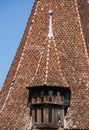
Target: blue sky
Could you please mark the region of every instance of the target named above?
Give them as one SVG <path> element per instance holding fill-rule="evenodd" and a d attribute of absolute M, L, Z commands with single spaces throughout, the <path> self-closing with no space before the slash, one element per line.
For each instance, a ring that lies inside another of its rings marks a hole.
<path fill-rule="evenodd" d="M 18 46 L 22 37 L 27 21 L 30 14 L 30 10 L 31 11 L 34 0 L 13 0 L 15 1 L 11 0 L 0 0 L 0 90 L 3 84 L 10 67 L 11 64 L 15 54 Z"/>

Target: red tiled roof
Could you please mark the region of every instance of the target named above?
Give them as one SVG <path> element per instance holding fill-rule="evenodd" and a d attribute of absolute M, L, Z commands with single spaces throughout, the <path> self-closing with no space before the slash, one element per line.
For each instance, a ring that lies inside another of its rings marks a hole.
<path fill-rule="evenodd" d="M 89 115 L 88 109 L 89 107 L 89 103 L 86 104 L 86 102 L 89 102 L 89 64 L 89 56 L 88 58 L 89 52 L 89 40 L 88 36 L 89 28 L 89 20 L 88 16 L 89 10 L 89 6 L 86 0 L 63 0 L 65 1 L 59 0 L 36 0 L 30 17 L 27 24 L 24 34 L 19 47 L 8 74 L 0 95 L 1 99 L 0 104 L 0 108 L 2 107 L 1 111 L 2 113 L 2 122 L 7 121 L 7 117 L 8 109 L 5 109 L 5 107 L 10 109 L 16 112 L 22 117 L 17 119 L 15 113 L 13 117 L 9 117 L 13 121 L 11 122 L 16 122 L 16 118 L 20 124 L 16 124 L 17 128 L 22 129 L 19 127 L 25 123 L 23 116 L 25 110 L 26 111 L 25 107 L 27 99 L 26 87 L 42 86 L 46 85 L 47 86 L 53 86 L 68 87 L 72 90 L 71 107 L 70 113 L 74 114 L 74 118 L 69 114 L 70 119 L 69 120 L 69 128 L 88 128 L 89 123 L 87 119 L 88 119 Z M 53 30 L 54 38 L 51 39 L 47 38 L 48 34 L 49 18 L 48 12 L 50 9 L 54 11 L 53 18 Z M 82 117 L 82 112 L 79 111 L 81 106 L 82 111 L 86 111 L 83 116 L 83 120 L 80 117 Z M 79 119 L 76 122 L 76 115 L 79 114 Z M 12 102 L 16 102 L 16 109 L 14 110 L 14 103 Z M 11 127 L 13 127 L 15 123 L 11 123 Z M 86 100 L 82 101 L 82 96 Z M 21 101 L 24 104 L 22 108 Z M 79 101 L 80 106 L 78 107 L 77 107 Z M 77 102 L 75 100 L 77 95 Z M 71 124 L 73 120 L 73 126 Z M 79 123 L 79 121 L 82 122 L 83 123 Z M 86 120 L 85 122 L 82 121 Z M 0 125 L 3 126 L 3 124 Z"/>

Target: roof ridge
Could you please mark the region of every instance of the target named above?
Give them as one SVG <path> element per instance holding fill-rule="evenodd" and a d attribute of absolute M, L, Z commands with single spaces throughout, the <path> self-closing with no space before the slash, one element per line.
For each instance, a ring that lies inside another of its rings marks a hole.
<path fill-rule="evenodd" d="M 88 65 L 89 65 L 89 59 L 88 52 L 86 46 L 86 44 L 84 36 L 82 27 L 81 20 L 78 7 L 78 3 L 77 0 L 75 0 L 75 4 L 76 12 L 79 23 L 81 33 L 80 33 L 83 40 L 85 52 L 86 57 Z"/>
<path fill-rule="evenodd" d="M 58 65 L 59 67 L 60 65 L 60 70 L 59 68 L 61 79 L 62 77 L 62 80 L 66 86 L 69 86 L 65 78 L 62 73 L 61 68 L 59 56 L 57 46 L 54 38 L 50 38 L 52 39 L 48 39 L 47 53 L 46 61 L 46 65 L 45 78 L 44 84 L 47 85 L 47 81 L 48 75 L 49 71 L 48 73 L 49 69 L 49 62 L 50 58 L 49 60 L 50 52 L 51 42 L 53 42 L 53 44 L 55 48 L 54 47 L 55 51 L 56 57 Z"/>
<path fill-rule="evenodd" d="M 28 40 L 30 36 L 30 31 L 31 33 L 32 27 L 33 26 L 32 24 L 29 28 L 29 30 L 27 36 L 26 41 L 24 45 L 23 51 L 22 52 L 21 57 L 19 61 L 17 69 L 13 79 L 12 82 L 15 80 L 16 76 L 17 73 L 20 67 L 21 63 L 24 58 L 24 56 L 27 44 L 28 44 Z M 38 0 L 37 3 L 36 7 L 37 6 L 35 9 L 34 14 L 32 19 L 32 23 L 34 23 L 34 21 L 36 14 L 39 2 Z"/>

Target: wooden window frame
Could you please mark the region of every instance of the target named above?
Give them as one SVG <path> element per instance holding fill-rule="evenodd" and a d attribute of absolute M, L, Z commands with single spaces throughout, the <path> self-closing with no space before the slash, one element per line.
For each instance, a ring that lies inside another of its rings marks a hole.
<path fill-rule="evenodd" d="M 42 128 L 40 127 L 44 128 L 47 127 L 52 128 L 50 127 L 55 128 L 64 127 L 64 116 L 66 116 L 67 110 L 70 105 L 70 103 L 66 101 L 67 96 L 65 95 L 67 91 L 70 96 L 70 91 L 69 89 L 68 89 L 56 87 L 57 88 L 53 87 L 41 87 L 43 86 L 40 87 L 30 88 L 29 91 L 28 105 L 31 109 L 34 114 L 32 114 L 32 118 L 35 118 L 33 119 L 32 120 L 33 126 L 35 126 L 37 128 Z M 60 109 L 60 120 L 58 123 L 57 117 L 58 119 L 57 115 L 58 117 L 57 110 Z M 70 100 L 70 97 L 69 95 L 68 100 Z M 51 112 L 50 110 L 51 107 Z M 37 112 L 34 111 L 36 110 Z M 34 115 L 35 114 L 37 115 Z"/>

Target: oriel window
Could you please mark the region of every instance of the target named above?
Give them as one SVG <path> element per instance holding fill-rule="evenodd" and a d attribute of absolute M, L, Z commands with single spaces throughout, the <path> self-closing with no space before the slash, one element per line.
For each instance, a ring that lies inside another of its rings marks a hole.
<path fill-rule="evenodd" d="M 38 86 L 40 87 L 35 87 L 29 88 L 29 97 L 31 97 L 27 99 L 29 100 L 28 102 L 32 115 L 29 116 L 32 116 L 32 121 L 33 127 L 38 128 L 43 128 L 47 127 L 52 128 L 50 127 L 55 128 L 59 128 L 64 126 L 64 116 L 66 116 L 68 108 L 69 106 L 70 108 L 70 98 L 71 92 L 69 88 L 56 87 L 52 87 Z"/>

